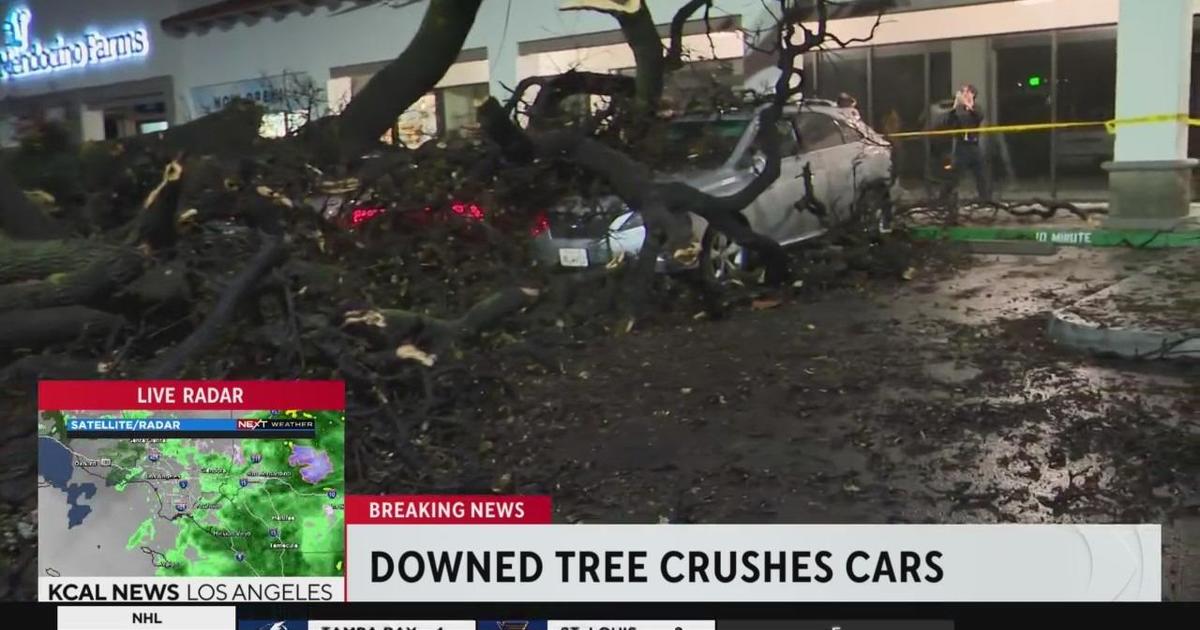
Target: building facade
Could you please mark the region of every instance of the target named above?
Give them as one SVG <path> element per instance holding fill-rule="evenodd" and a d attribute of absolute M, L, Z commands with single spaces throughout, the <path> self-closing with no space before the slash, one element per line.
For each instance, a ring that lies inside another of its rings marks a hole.
<path fill-rule="evenodd" d="M 11 143 L 19 121 L 33 116 L 63 121 L 84 141 L 157 131 L 208 113 L 237 97 L 254 99 L 269 111 L 263 133 L 277 136 L 297 127 L 309 116 L 337 110 L 406 45 L 420 24 L 425 5 L 335 0 L 107 0 L 101 2 L 23 0 L 6 6 L 4 52 L 0 62 L 0 143 Z M 864 116 L 883 132 L 908 131 L 929 127 L 960 84 L 977 85 L 990 123 L 1012 124 L 1109 119 L 1116 115 L 1118 9 L 1130 0 L 897 0 L 871 34 L 874 16 L 835 15 L 829 29 L 851 45 L 811 55 L 804 60 L 810 94 L 828 98 L 844 92 L 855 97 Z M 561 0 L 486 0 L 458 60 L 434 90 L 403 116 L 389 137 L 409 144 L 473 127 L 475 105 L 491 94 L 505 99 L 521 78 L 558 73 L 572 68 L 602 72 L 631 72 L 634 59 L 611 17 L 592 11 L 563 11 Z M 1108 177 L 1101 165 L 1113 159 L 1114 137 L 1100 128 L 1000 135 L 989 147 L 995 175 L 1004 186 L 1075 198 L 1104 194 Z M 748 39 L 772 20 L 760 0 L 718 0 L 707 26 L 700 19 L 687 24 L 685 42 L 694 75 L 681 71 L 674 89 L 718 75 L 723 82 L 761 89 L 770 81 L 770 63 L 757 59 Z M 902 179 L 915 186 L 935 175 L 943 152 L 937 138 L 899 142 L 898 163 Z M 682 0 L 646 0 L 663 29 Z"/>

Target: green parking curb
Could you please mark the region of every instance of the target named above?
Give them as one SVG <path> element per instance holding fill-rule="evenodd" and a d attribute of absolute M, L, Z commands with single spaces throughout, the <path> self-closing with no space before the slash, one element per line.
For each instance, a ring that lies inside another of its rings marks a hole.
<path fill-rule="evenodd" d="M 909 229 L 915 238 L 934 240 L 967 241 L 1033 241 L 1058 245 L 1089 247 L 1174 248 L 1183 247 L 1200 247 L 1200 231 L 1109 230 L 1099 229 L 1095 230 L 1030 228 L 942 227 L 919 227 Z"/>

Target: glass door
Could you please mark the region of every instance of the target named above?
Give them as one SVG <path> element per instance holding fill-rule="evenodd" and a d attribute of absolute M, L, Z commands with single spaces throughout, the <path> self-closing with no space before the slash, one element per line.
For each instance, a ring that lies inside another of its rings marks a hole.
<path fill-rule="evenodd" d="M 988 114 L 988 124 L 1013 125 L 1048 123 L 1052 121 L 1052 36 L 1049 32 L 1036 34 L 1005 36 L 993 39 L 993 68 L 995 100 L 983 96 L 982 102 L 994 102 L 996 111 Z M 1047 131 L 1024 131 L 1002 134 L 992 134 L 985 139 L 984 149 L 991 168 L 994 190 L 1009 198 L 1025 198 L 1050 195 L 1053 188 L 1051 177 L 1051 133 Z"/>

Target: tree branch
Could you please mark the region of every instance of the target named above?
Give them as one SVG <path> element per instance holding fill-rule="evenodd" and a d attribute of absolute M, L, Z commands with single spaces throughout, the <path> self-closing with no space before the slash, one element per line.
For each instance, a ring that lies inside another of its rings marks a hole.
<path fill-rule="evenodd" d="M 352 98 L 338 118 L 339 141 L 344 158 L 354 158 L 376 142 L 414 102 L 433 88 L 455 62 L 474 23 L 482 0 L 429 0 L 429 4 L 416 34 L 402 53 L 372 77 L 363 90 Z"/>
<path fill-rule="evenodd" d="M 679 69 L 683 65 L 682 58 L 683 47 L 682 42 L 684 26 L 694 13 L 702 7 L 706 8 L 706 12 L 712 8 L 712 0 L 691 0 L 678 9 L 673 18 L 670 27 L 670 38 L 665 60 L 667 71 Z"/>
<path fill-rule="evenodd" d="M 238 307 L 255 289 L 262 278 L 285 259 L 286 251 L 283 237 L 263 234 L 264 241 L 260 249 L 241 272 L 232 280 L 206 319 L 191 335 L 169 352 L 158 363 L 147 370 L 146 378 L 170 378 L 176 376 L 193 356 L 216 341 L 221 330 L 233 319 Z"/>

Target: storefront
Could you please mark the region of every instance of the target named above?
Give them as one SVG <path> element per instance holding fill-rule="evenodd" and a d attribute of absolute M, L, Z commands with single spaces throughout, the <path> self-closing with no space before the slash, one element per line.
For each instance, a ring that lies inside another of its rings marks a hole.
<path fill-rule="evenodd" d="M 83 20 L 48 2 L 45 11 L 22 4 L 9 6 L 3 13 L 3 46 L 0 53 L 0 145 L 9 146 L 16 142 L 20 129 L 32 122 L 50 121 L 62 124 L 80 139 L 93 140 L 124 137 L 161 130 L 175 120 L 173 80 L 167 75 L 155 76 L 151 56 L 156 40 L 152 29 L 139 19 Z"/>
<path fill-rule="evenodd" d="M 33 115 L 64 122 L 82 139 L 113 138 L 154 131 L 207 114 L 237 97 L 255 101 L 265 108 L 264 136 L 290 134 L 312 116 L 338 110 L 409 41 L 421 22 L 424 4 L 247 0 L 179 0 L 154 4 L 131 0 L 82 3 L 29 0 L 4 12 L 4 45 L 0 60 L 0 142 L 11 141 L 15 120 Z M 886 18 L 868 40 L 875 18 L 836 11 L 828 28 L 844 40 L 865 39 L 803 60 L 812 96 L 832 97 L 844 91 L 856 97 L 865 117 L 882 131 L 907 131 L 929 127 L 951 98 L 956 84 L 977 84 L 990 121 L 1003 124 L 1101 119 L 1114 115 L 1117 0 L 910 0 Z M 524 77 L 553 75 L 569 69 L 616 73 L 633 73 L 633 55 L 611 16 L 593 11 L 562 11 L 560 2 L 485 1 L 462 53 L 438 86 L 400 118 L 388 138 L 412 146 L 436 137 L 473 132 L 476 106 L 489 95 L 503 98 Z M 707 19 L 694 19 L 683 26 L 686 67 L 673 74 L 665 96 L 678 102 L 712 84 L 762 89 L 772 62 L 756 58 L 745 38 L 772 21 L 759 0 L 720 0 Z M 992 146 L 996 175 L 1006 187 L 1040 194 L 1077 196 L 1104 189 L 1100 164 L 1112 157 L 1112 136 L 1092 129 L 1003 137 Z M 900 174 L 906 183 L 917 187 L 937 171 L 942 150 L 936 140 L 905 141 L 898 150 Z M 652 4 L 665 42 L 672 13 L 683 1 L 665 1 Z"/>
<path fill-rule="evenodd" d="M 398 140 L 405 146 L 414 147 L 435 138 L 453 136 L 469 136 L 478 129 L 476 109 L 489 95 L 489 70 L 486 48 L 471 48 L 463 51 L 432 92 L 421 98 L 402 115 L 393 128 L 385 136 L 384 140 L 391 143 Z M 331 68 L 329 84 L 330 106 L 333 111 L 337 111 L 365 86 L 372 76 L 387 64 L 387 59 L 373 62 Z"/>
<path fill-rule="evenodd" d="M 1040 2 L 1002 2 L 899 14 L 880 25 L 873 41 L 808 57 L 810 93 L 830 99 L 843 92 L 856 96 L 864 116 L 882 132 L 920 131 L 936 125 L 951 105 L 956 88 L 967 82 L 978 87 L 988 124 L 1007 125 L 1101 121 L 1115 118 L 1118 0 L 1047 0 Z M 994 181 L 1012 197 L 1059 197 L 1080 200 L 1107 198 L 1108 174 L 1101 165 L 1113 159 L 1114 137 L 1100 126 L 992 135 L 985 139 Z M 936 137 L 899 141 L 896 162 L 903 187 L 916 192 L 936 181 L 949 152 L 950 142 Z M 867 18 L 836 21 L 830 27 L 844 37 L 856 37 L 868 27 Z M 1190 143 L 1194 158 L 1200 145 Z M 1193 59 L 1200 45 L 1193 44 Z M 1199 86 L 1193 78 L 1193 95 Z"/>

